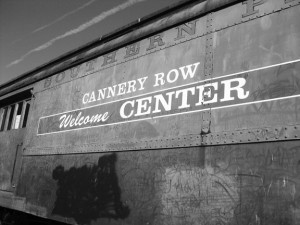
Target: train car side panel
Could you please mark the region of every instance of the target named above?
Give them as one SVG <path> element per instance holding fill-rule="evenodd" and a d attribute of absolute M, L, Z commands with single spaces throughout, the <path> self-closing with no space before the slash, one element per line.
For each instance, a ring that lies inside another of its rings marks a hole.
<path fill-rule="evenodd" d="M 43 73 L 54 74 L 34 84 L 26 134 L 21 130 L 12 135 L 0 133 L 0 150 L 7 158 L 0 160 L 0 165 L 11 172 L 13 167 L 7 159 L 19 154 L 10 141 L 5 142 L 1 139 L 25 135 L 22 149 L 22 170 L 15 190 L 9 187 L 17 180 L 12 172 L 5 174 L 1 171 L 0 187 L 11 196 L 11 207 L 29 213 L 70 224 L 109 225 L 138 225 L 142 224 L 173 225 L 238 225 L 242 224 L 269 225 L 277 224 L 300 225 L 300 119 L 300 51 L 299 0 L 283 0 L 209 1 L 191 1 L 183 7 L 150 22 L 140 28 L 90 49 L 82 49 L 82 55 L 70 55 L 70 59 L 81 62 L 65 70 L 63 60 Z M 186 19 L 166 29 L 167 23 L 191 12 L 202 17 Z M 88 55 L 104 49 L 101 55 Z M 54 75 L 58 68 L 64 68 Z M 13 143 L 22 142 L 17 138 Z M 158 31 L 154 26 L 162 26 Z M 215 4 L 216 10 L 210 7 Z"/>
<path fill-rule="evenodd" d="M 79 149 L 91 144 L 99 146 L 104 150 L 110 149 L 109 145 L 125 141 L 130 142 L 131 148 L 140 141 L 147 141 L 159 137 L 160 139 L 176 137 L 188 134 L 199 135 L 201 126 L 192 126 L 196 121 L 201 125 L 202 112 L 186 115 L 176 116 L 185 113 L 189 103 L 182 100 L 188 93 L 188 88 L 195 92 L 197 91 L 193 85 L 204 78 L 205 46 L 207 38 L 200 36 L 203 32 L 201 23 L 206 23 L 205 17 L 185 24 L 180 28 L 175 28 L 142 41 L 139 47 L 141 52 L 153 47 L 146 55 L 141 54 L 122 63 L 115 63 L 104 69 L 99 69 L 102 63 L 112 59 L 113 55 L 99 57 L 92 73 L 54 87 L 40 91 L 35 90 L 35 106 L 33 110 L 34 118 L 40 118 L 31 120 L 30 127 L 35 127 L 27 137 L 26 143 L 27 147 L 26 154 L 38 154 L 74 151 L 75 147 Z M 61 79 L 66 75 L 58 74 L 51 79 Z M 86 121 L 97 116 L 99 122 L 90 122 Z M 69 145 L 69 149 L 60 150 L 57 148 Z M 123 52 L 126 58 L 126 48 L 117 52 Z M 161 42 L 167 45 L 158 48 Z M 76 120 L 74 124 L 69 123 L 72 119 Z M 170 113 L 174 116 L 165 119 Z M 194 102 L 199 100 L 192 96 Z M 147 147 L 145 142 L 143 149 Z M 123 150 L 122 147 L 115 150 Z"/>
<path fill-rule="evenodd" d="M 298 137 L 296 131 L 299 126 L 299 114 L 300 108 L 299 89 L 300 79 L 299 75 L 300 65 L 300 51 L 298 47 L 300 43 L 299 11 L 299 7 L 283 8 L 287 5 L 282 1 L 269 1 L 255 7 L 255 19 L 250 16 L 241 16 L 245 20 L 251 19 L 247 22 L 240 20 L 236 26 L 228 26 L 221 30 L 214 33 L 213 48 L 214 54 L 213 73 L 212 77 L 236 74 L 236 73 L 245 78 L 249 92 L 247 97 L 248 101 L 232 108 L 220 108 L 212 111 L 212 131 L 220 134 L 226 132 L 230 136 L 238 135 L 235 142 L 242 140 L 250 141 L 273 140 L 285 139 L 289 138 L 293 139 Z M 234 15 L 236 11 L 235 5 L 215 13 L 213 22 L 217 28 L 224 24 L 221 18 L 226 14 Z M 222 137 L 219 142 L 213 141 L 214 144 L 222 143 L 227 139 Z M 244 130 L 243 135 L 238 132 L 232 133 L 229 131 Z M 247 136 L 248 133 L 256 132 L 258 136 L 249 134 L 247 138 L 241 136 Z M 270 135 L 259 135 L 265 130 Z M 234 138 L 227 137 L 230 142 Z M 292 133 L 286 130 L 294 130 Z M 267 7 L 270 11 L 265 11 Z"/>
<path fill-rule="evenodd" d="M 1 156 L 0 161 L 0 169 L 1 167 L 0 174 L 0 190 L 3 191 L 13 191 L 13 186 L 17 185 L 11 181 L 13 181 L 14 171 L 16 167 L 16 159 L 17 151 L 22 151 L 22 143 L 25 132 L 24 128 L 19 130 L 15 130 L 8 132 L 1 132 L 0 135 L 0 152 Z"/>
<path fill-rule="evenodd" d="M 300 183 L 299 178 L 300 147 L 298 141 L 247 144 L 205 147 L 166 149 L 147 151 L 83 154 L 59 156 L 52 155 L 39 157 L 30 156 L 25 158 L 23 175 L 18 190 L 18 195 L 27 197 L 27 203 L 41 206 L 50 218 L 63 221 L 65 217 L 69 223 L 88 224 L 177 224 L 254 224 L 259 222 L 263 224 L 288 224 L 295 225 L 299 224 L 299 187 Z"/>

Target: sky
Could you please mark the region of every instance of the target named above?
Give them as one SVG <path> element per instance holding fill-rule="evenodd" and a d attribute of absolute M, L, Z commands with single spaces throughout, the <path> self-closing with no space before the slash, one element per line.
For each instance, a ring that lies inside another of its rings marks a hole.
<path fill-rule="evenodd" d="M 81 46 L 121 27 L 159 10 L 183 0 L 0 0 L 0 85 L 41 65 L 65 53 Z"/>

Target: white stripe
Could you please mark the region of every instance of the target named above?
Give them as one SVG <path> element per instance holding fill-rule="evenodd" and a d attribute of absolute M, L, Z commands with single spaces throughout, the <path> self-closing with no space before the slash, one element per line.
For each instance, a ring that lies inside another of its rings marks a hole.
<path fill-rule="evenodd" d="M 83 129 L 94 128 L 105 126 L 117 125 L 119 124 L 128 123 L 146 120 L 152 119 L 161 118 L 178 115 L 180 115 L 198 112 L 212 110 L 227 108 L 239 106 L 254 104 L 266 102 L 282 100 L 287 99 L 300 97 L 300 93 L 299 95 L 295 95 L 291 96 L 277 98 L 264 100 L 249 102 L 237 104 L 230 105 L 217 107 L 213 108 L 208 108 L 197 110 L 184 112 L 172 114 L 151 117 L 134 120 L 119 122 L 116 123 L 106 124 L 95 126 L 86 127 L 82 128 L 65 130 L 61 131 L 45 133 L 41 134 L 36 134 L 39 135 L 43 135 L 59 133 L 70 131 L 81 130 Z"/>
<path fill-rule="evenodd" d="M 159 92 L 163 92 L 172 89 L 174 89 L 191 85 L 196 84 L 207 82 L 218 79 L 221 79 L 225 77 L 228 77 L 241 74 L 248 73 L 256 71 L 284 65 L 293 63 L 298 62 L 300 61 L 300 59 L 298 59 L 296 60 L 290 61 L 282 63 L 272 65 L 258 68 L 245 71 L 243 71 L 222 76 L 212 78 L 200 81 L 194 82 L 187 84 L 181 85 L 174 87 L 164 89 L 151 92 L 134 96 L 132 97 L 125 98 L 112 101 L 98 104 L 91 106 L 86 107 L 72 110 L 46 116 L 39 118 L 41 119 L 50 117 L 67 113 L 72 112 L 79 110 L 82 110 L 95 107 L 112 103 L 139 97 L 152 94 Z"/>

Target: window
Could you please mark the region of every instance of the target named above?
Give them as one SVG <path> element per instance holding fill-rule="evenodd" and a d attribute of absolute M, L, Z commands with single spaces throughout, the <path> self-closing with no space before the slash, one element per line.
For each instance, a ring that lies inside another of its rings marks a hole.
<path fill-rule="evenodd" d="M 0 132 L 3 131 L 7 131 L 9 130 L 22 128 L 26 127 L 26 123 L 27 123 L 30 106 L 30 104 L 31 98 L 27 98 L 31 95 L 30 90 L 28 90 L 28 91 L 20 93 L 19 94 L 3 100 L 0 100 Z M 12 102 L 13 100 L 14 104 L 8 104 Z"/>

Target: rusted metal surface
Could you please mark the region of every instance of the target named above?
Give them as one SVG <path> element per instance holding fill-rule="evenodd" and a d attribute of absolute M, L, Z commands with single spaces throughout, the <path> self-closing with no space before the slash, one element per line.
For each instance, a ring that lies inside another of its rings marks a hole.
<path fill-rule="evenodd" d="M 21 130 L 13 130 L 6 132 L 0 132 L 0 153 L 1 157 L 0 158 L 0 191 L 12 191 L 14 190 L 13 185 L 14 187 L 14 183 L 12 183 L 13 179 L 13 175 L 15 168 L 20 165 L 18 164 L 17 166 L 16 161 L 16 155 L 22 143 L 24 134 L 25 134 L 25 130 L 23 129 L 19 129 Z M 1 197 L 0 200 L 1 202 Z"/>
<path fill-rule="evenodd" d="M 273 142 L 291 140 L 298 140 L 300 136 L 300 125 L 290 125 L 288 126 L 281 126 L 257 128 L 231 131 L 215 132 L 209 134 L 195 135 L 187 135 L 174 138 L 167 138 L 159 139 L 155 138 L 142 141 L 115 141 L 107 144 L 103 144 L 91 139 L 88 144 L 80 145 L 54 146 L 45 148 L 46 147 L 36 147 L 25 149 L 24 155 L 42 155 L 61 154 L 61 155 L 73 153 L 74 154 L 83 153 L 124 151 L 130 151 L 147 149 L 147 150 L 175 148 L 184 147 L 218 145 L 225 145 L 246 143 L 267 142 Z"/>
<path fill-rule="evenodd" d="M 30 126 L 38 129 L 31 129 L 25 140 L 26 154 L 64 154 L 76 151 L 88 152 L 95 146 L 101 146 L 102 151 L 114 151 L 149 148 L 149 141 L 157 141 L 167 148 L 177 146 L 176 140 L 182 136 L 191 139 L 198 135 L 231 131 L 243 132 L 247 129 L 278 126 L 299 123 L 299 67 L 300 53 L 298 48 L 300 29 L 297 22 L 300 14 L 298 5 L 287 7 L 284 1 L 277 0 L 255 5 L 251 10 L 247 4 L 239 3 L 154 35 L 60 73 L 37 84 L 35 88 L 35 104 L 33 108 Z M 229 15 L 229 27 L 223 27 L 225 13 Z M 197 103 L 197 95 L 203 95 L 204 104 Z M 250 14 L 250 20 L 245 20 L 244 12 Z M 97 118 L 97 122 L 88 122 L 90 118 Z M 183 143 L 177 147 L 194 146 Z M 280 38 L 275 35 L 281 29 Z M 207 91 L 196 92 L 202 88 Z M 269 11 L 264 8 L 267 3 Z M 252 14 L 257 14 L 254 20 Z M 165 102 L 159 101 L 163 97 Z M 280 5 L 282 10 L 278 12 Z"/>
<path fill-rule="evenodd" d="M 67 69 L 54 75 L 55 68 L 44 73 L 52 76 L 35 84 L 26 134 L 21 151 L 10 153 L 17 156 L 15 165 L 22 164 L 22 168 L 10 165 L 5 167 L 13 168 L 15 175 L 9 179 L 17 183 L 15 194 L 1 194 L 4 206 L 71 224 L 128 225 L 141 224 L 238 225 L 242 224 L 269 225 L 277 224 L 300 225 L 300 125 L 299 120 L 300 104 L 300 25 L 299 0 L 275 0 L 215 1 L 194 3 L 180 11 L 149 23 L 137 30 L 109 41 L 101 47 L 91 50 L 86 46 L 86 55 L 78 60 L 75 68 L 68 61 L 65 66 L 57 65 L 58 70 Z M 1 158 L 0 163 L 7 162 Z"/>
<path fill-rule="evenodd" d="M 119 140 L 141 141 L 147 139 L 156 137 L 161 138 L 180 136 L 186 133 L 193 134 L 200 134 L 200 126 L 193 126 L 194 121 L 201 123 L 201 114 L 192 114 L 184 116 L 191 119 L 182 120 L 179 118 L 171 117 L 167 120 L 156 119 L 129 123 L 124 123 L 125 119 L 111 113 L 115 111 L 117 114 L 118 107 L 122 107 L 126 102 L 125 101 L 117 102 L 120 98 L 133 97 L 166 90 L 166 89 L 177 88 L 178 85 L 187 85 L 192 82 L 196 82 L 200 80 L 203 75 L 203 65 L 205 50 L 205 45 L 206 39 L 202 35 L 203 29 L 206 25 L 206 18 L 204 17 L 183 26 L 191 30 L 189 35 L 184 31 L 180 31 L 185 35 L 181 38 L 177 38 L 180 33 L 176 27 L 163 34 L 163 41 L 160 36 L 156 36 L 152 39 L 146 39 L 139 42 L 140 56 L 122 63 L 110 65 L 104 70 L 100 68 L 106 58 L 102 56 L 97 59 L 91 74 L 56 87 L 43 89 L 35 94 L 36 98 L 33 107 L 31 121 L 29 121 L 29 126 L 39 128 L 37 136 L 37 130 L 31 129 L 26 141 L 26 148 L 29 149 L 34 146 L 39 147 L 51 147 L 53 142 L 56 145 L 68 145 L 71 143 L 84 145 L 89 143 L 93 138 L 100 141 L 99 137 L 101 137 L 101 144 L 110 143 Z M 35 118 L 61 113 L 72 110 L 78 110 L 74 113 L 80 113 L 82 108 L 87 108 L 84 113 L 94 113 L 89 110 L 98 110 L 93 112 L 103 113 L 107 110 L 110 114 L 109 126 L 87 129 L 78 130 L 77 128 L 85 128 L 78 125 L 75 130 L 59 133 L 57 125 L 56 119 L 63 115 L 54 116 L 54 120 L 43 119 L 37 120 Z M 108 96 L 104 100 L 85 103 L 85 101 L 91 98 L 97 90 L 120 84 L 124 82 L 129 86 L 129 81 L 136 82 L 135 91 L 126 87 L 126 94 L 120 97 L 116 96 L 112 97 Z M 177 81 L 172 76 L 172 82 L 159 83 L 154 89 L 153 86 L 157 81 L 155 74 L 162 73 L 166 74 L 171 70 L 181 71 L 180 68 L 186 71 L 198 71 L 197 76 L 185 78 L 179 76 Z M 173 124 L 174 129 L 170 130 L 173 134 L 164 134 L 164 128 L 168 128 L 168 124 Z M 162 49 L 146 50 L 152 47 L 152 43 L 159 46 L 161 41 L 163 44 Z M 101 111 L 94 107 L 94 105 L 107 103 Z M 115 57 L 117 58 L 127 53 L 122 48 Z M 147 80 L 141 86 L 141 80 L 147 78 Z M 39 85 L 47 84 L 48 81 L 42 81 Z M 185 52 L 185 54 L 178 54 L 178 52 Z M 197 48 L 201 50 L 197 51 L 192 50 Z M 134 120 L 133 116 L 127 119 Z M 179 103 L 173 103 L 179 106 Z"/>
<path fill-rule="evenodd" d="M 0 189 L 0 205 L 1 205 L 0 209 L 1 211 L 1 207 L 9 208 L 12 209 L 25 212 L 25 202 L 26 198 L 16 196 L 13 192 L 1 191 Z"/>
<path fill-rule="evenodd" d="M 294 225 L 299 224 L 299 201 L 300 177 L 299 173 L 300 151 L 299 141 L 230 145 L 222 146 L 164 149 L 143 151 L 67 155 L 28 157 L 24 157 L 24 168 L 17 194 L 26 197 L 28 203 L 46 208 L 48 217 L 63 221 L 66 217 L 70 223 L 87 224 L 173 224 L 263 224 L 267 225 L 280 224 L 287 224 Z"/>
<path fill-rule="evenodd" d="M 299 7 L 293 7 L 282 11 L 273 13 L 266 15 L 262 14 L 259 18 L 234 26 L 216 32 L 214 36 L 214 76 L 235 73 L 242 70 L 251 71 L 247 74 L 249 79 L 254 76 L 258 76 L 251 84 L 255 90 L 250 94 L 253 99 L 262 99 L 277 98 L 277 101 L 266 101 L 256 104 L 240 106 L 234 110 L 229 109 L 213 110 L 212 131 L 219 132 L 227 130 L 242 129 L 248 129 L 258 127 L 271 127 L 280 124 L 299 124 L 299 119 L 300 105 L 299 98 L 283 99 L 282 97 L 290 94 L 292 95 L 300 89 L 300 78 L 297 74 L 299 69 L 297 64 L 283 64 L 300 58 L 300 50 L 296 43 L 299 43 L 300 27 L 298 22 L 300 19 Z M 263 72 L 260 76 L 257 71 L 251 72 L 253 68 L 264 68 L 275 64 L 280 64 L 267 74 Z M 215 13 L 215 24 L 223 23 L 221 19 L 223 15 L 222 11 Z M 232 15 L 236 11 L 233 6 L 225 10 L 228 14 Z M 279 1 L 271 1 L 276 5 Z M 261 13 L 260 7 L 257 7 Z M 219 12 L 222 16 L 218 16 Z"/>
<path fill-rule="evenodd" d="M 244 4 L 239 4 L 214 13 L 213 26 L 215 28 L 214 37 L 214 76 L 219 76 L 272 65 L 294 60 L 299 59 L 300 51 L 296 44 L 299 40 L 299 34 L 300 30 L 298 22 L 299 20 L 299 6 L 283 9 L 277 12 L 275 6 L 279 4 L 283 7 L 285 1 L 278 0 L 274 1 L 265 1 L 265 3 L 256 7 L 257 11 L 255 19 L 253 19 L 241 22 L 242 14 L 245 10 L 243 10 Z M 271 12 L 264 14 L 262 9 L 267 5 Z M 225 14 L 229 16 L 230 20 L 226 27 L 227 20 L 224 20 Z"/>

